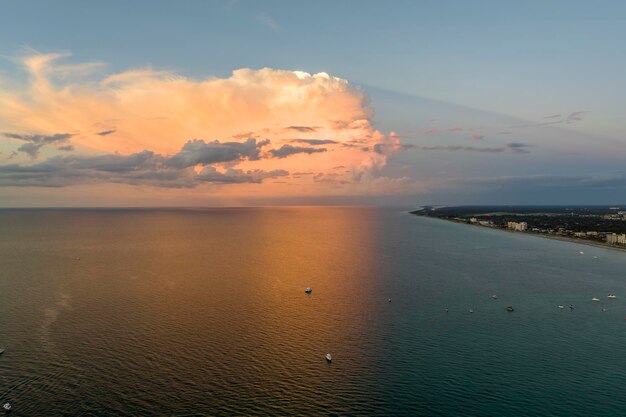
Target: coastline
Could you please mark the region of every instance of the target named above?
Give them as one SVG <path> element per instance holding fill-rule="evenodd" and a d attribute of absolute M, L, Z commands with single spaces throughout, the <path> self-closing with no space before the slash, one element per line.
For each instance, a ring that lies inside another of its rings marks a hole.
<path fill-rule="evenodd" d="M 520 234 L 547 239 L 562 241 L 600 248 L 613 250 L 622 252 L 626 252 L 626 247 L 620 247 L 600 242 L 597 242 L 584 239 L 580 239 L 572 237 L 549 235 L 539 233 L 515 231 L 497 227 L 490 227 L 478 225 L 474 225 L 463 222 L 438 217 L 424 216 L 411 212 L 409 213 L 419 217 L 424 217 L 442 221 L 446 221 L 467 226 L 501 231 L 516 234 Z"/>

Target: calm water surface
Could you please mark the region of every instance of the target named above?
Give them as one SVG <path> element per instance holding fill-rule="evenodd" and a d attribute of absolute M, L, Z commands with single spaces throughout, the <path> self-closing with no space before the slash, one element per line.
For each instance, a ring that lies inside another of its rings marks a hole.
<path fill-rule="evenodd" d="M 95 416 L 344 415 L 484 416 L 626 416 L 626 253 L 416 217 L 388 208 L 278 208 L 157 210 L 0 210 L 0 346 L 7 350 L 0 358 L 0 401 L 11 400 L 15 416 L 91 415 Z M 333 354 L 332 365 L 323 360 L 327 351 Z M 616 292 L 618 300 L 606 300 L 608 292 Z M 314 288 L 310 297 L 303 293 L 308 285 Z M 504 310 L 508 304 L 515 306 L 513 314 Z"/>

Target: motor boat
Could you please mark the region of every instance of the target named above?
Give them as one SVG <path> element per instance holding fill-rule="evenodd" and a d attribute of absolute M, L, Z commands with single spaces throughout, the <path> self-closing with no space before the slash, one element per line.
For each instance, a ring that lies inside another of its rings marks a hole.
<path fill-rule="evenodd" d="M 560 309 L 564 309 L 564 306 L 562 305 L 558 305 L 559 310 Z"/>
<path fill-rule="evenodd" d="M 580 256 L 581 255 L 584 255 L 584 251 L 579 251 Z"/>
<path fill-rule="evenodd" d="M 593 297 L 592 300 L 594 302 L 598 302 L 601 300 L 599 298 Z"/>
<path fill-rule="evenodd" d="M 492 295 L 492 297 L 491 298 L 495 300 L 498 299 L 497 295 Z"/>
<path fill-rule="evenodd" d="M 3 409 L 8 412 L 9 411 L 10 411 L 12 407 L 10 403 L 8 402 L 7 402 L 3 405 Z"/>
<path fill-rule="evenodd" d="M 305 290 L 305 293 L 309 294 L 312 293 L 312 289 L 311 287 L 307 287 Z"/>
<path fill-rule="evenodd" d="M 611 299 L 615 299 L 618 297 L 615 294 L 609 293 L 607 297 L 607 298 Z"/>
<path fill-rule="evenodd" d="M 473 309 L 469 309 L 469 313 L 474 313 L 474 310 Z"/>
<path fill-rule="evenodd" d="M 332 362 L 332 357 L 330 353 L 327 353 L 325 356 L 326 361 L 328 362 Z"/>
<path fill-rule="evenodd" d="M 507 306 L 506 309 L 508 312 L 513 312 L 514 310 L 512 306 Z"/>

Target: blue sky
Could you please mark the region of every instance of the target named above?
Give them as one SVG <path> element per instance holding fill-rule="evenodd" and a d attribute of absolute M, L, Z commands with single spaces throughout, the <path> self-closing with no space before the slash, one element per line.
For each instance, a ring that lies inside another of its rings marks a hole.
<path fill-rule="evenodd" d="M 70 52 L 67 63 L 104 62 L 101 71 L 111 74 L 141 68 L 170 71 L 192 79 L 226 78 L 237 68 L 300 70 L 312 73 L 325 72 L 363 87 L 371 99 L 374 127 L 386 133 L 393 131 L 414 148 L 389 157 L 384 174 L 406 176 L 425 185 L 397 193 L 397 203 L 481 203 L 608 203 L 624 201 L 624 172 L 621 163 L 626 155 L 626 123 L 622 113 L 626 105 L 626 48 L 626 2 L 617 1 L 398 1 L 390 2 L 356 1 L 311 2 L 299 1 L 110 1 L 104 2 L 7 0 L 0 3 L 0 54 L 6 58 L 0 64 L 0 78 L 16 82 L 26 77 L 14 58 L 31 53 Z M 512 180 L 518 185 L 526 177 L 524 197 L 503 191 Z M 15 204 L 20 204 L 21 188 L 0 189 Z M 510 142 L 525 144 L 526 153 L 508 152 Z M 361 196 L 353 201 L 379 202 L 378 196 Z M 50 194 L 36 197 L 37 190 L 29 190 L 35 200 L 44 204 Z M 465 129 L 463 136 L 442 131 L 458 127 Z M 490 152 L 475 151 L 476 147 L 508 150 Z M 202 204 L 203 200 L 190 199 L 189 204 Z M 548 121 L 562 121 L 553 125 L 539 125 Z M 461 180 L 475 177 L 476 184 Z M 289 195 L 277 199 L 289 203 Z M 19 132 L 52 134 L 59 132 Z M 434 129 L 437 134 L 422 134 Z"/>

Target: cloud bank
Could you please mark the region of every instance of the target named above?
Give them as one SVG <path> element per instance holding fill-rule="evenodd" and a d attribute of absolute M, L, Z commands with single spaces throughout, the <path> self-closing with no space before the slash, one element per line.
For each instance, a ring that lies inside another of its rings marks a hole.
<path fill-rule="evenodd" d="M 345 80 L 325 73 L 311 74 L 305 72 L 270 69 L 237 69 L 227 78 L 190 79 L 172 72 L 145 68 L 104 75 L 101 63 L 62 64 L 68 54 L 35 54 L 19 60 L 25 78 L 24 82 L 0 83 L 0 126 L 2 155 L 13 155 L 0 168 L 0 186 L 63 187 L 76 184 L 105 182 L 167 187 L 199 188 L 200 184 L 259 184 L 281 176 L 285 185 L 269 184 L 254 190 L 259 194 L 299 193 L 311 195 L 343 192 L 336 187 L 332 190 L 309 177 L 291 177 L 288 172 L 305 171 L 325 175 L 338 166 L 346 167 L 341 173 L 332 172 L 337 184 L 343 184 L 344 192 L 375 192 L 385 177 L 381 174 L 390 155 L 402 149 L 397 143 L 399 139 L 376 130 L 372 125 L 373 111 L 364 91 Z M 229 193 L 223 186 L 220 192 Z"/>

